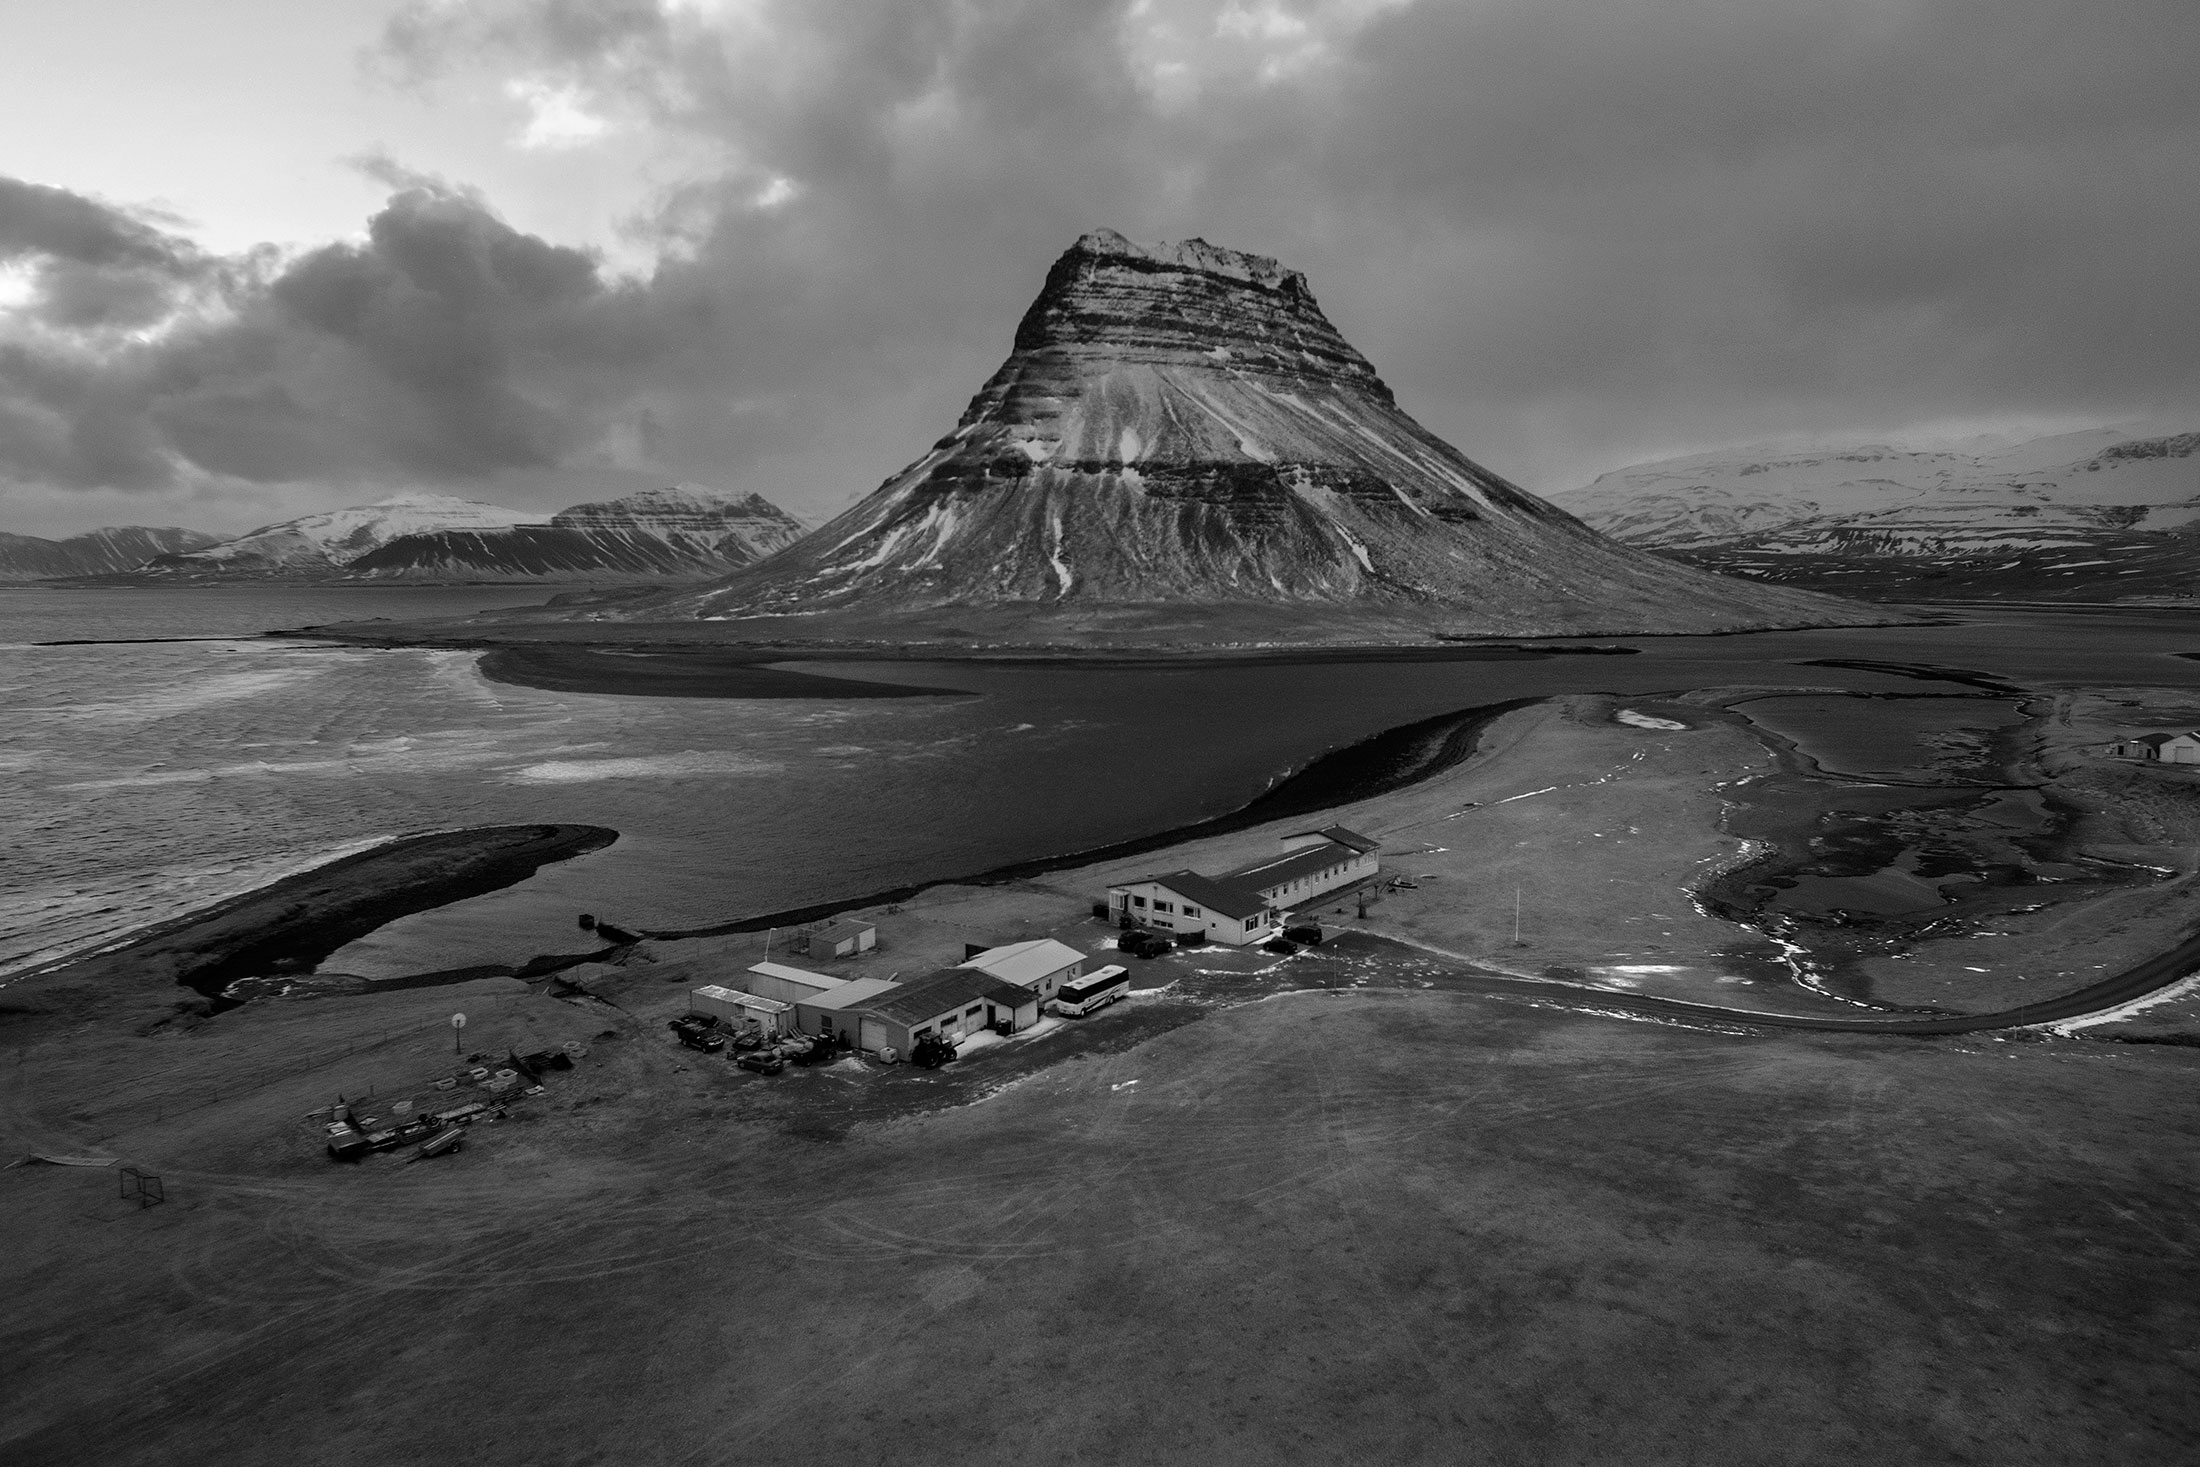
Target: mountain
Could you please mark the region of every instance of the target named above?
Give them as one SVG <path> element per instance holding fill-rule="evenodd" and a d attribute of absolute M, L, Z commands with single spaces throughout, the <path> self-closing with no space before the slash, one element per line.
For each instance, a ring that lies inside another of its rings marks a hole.
<path fill-rule="evenodd" d="M 403 536 L 349 563 L 347 576 L 380 580 L 649 579 L 709 577 L 755 560 L 799 538 L 805 524 L 760 495 L 731 495 L 693 485 L 680 485 L 602 502 L 576 505 L 553 516 L 547 525 L 520 525 L 500 530 L 448 530 Z"/>
<path fill-rule="evenodd" d="M 855 506 L 787 549 L 710 584 L 563 612 L 594 622 L 801 618 L 781 626 L 754 624 L 756 635 L 1074 639 L 1104 633 L 1177 641 L 1351 640 L 1369 637 L 1711 630 L 1885 619 L 1846 603 L 1704 575 L 1617 544 L 1469 460 L 1407 416 L 1368 362 L 1326 320 L 1301 273 L 1199 240 L 1146 248 L 1105 230 L 1084 236 L 1055 263 L 1015 334 L 1012 352 L 945 438 Z"/>
<path fill-rule="evenodd" d="M 205 549 L 159 557 L 139 574 L 147 577 L 201 581 L 277 579 L 324 582 L 643 581 L 713 577 L 776 549 L 802 534 L 803 523 L 758 495 L 730 495 L 689 484 L 566 509 L 542 524 L 502 506 L 421 493 L 284 522 Z"/>
<path fill-rule="evenodd" d="M 1731 574 L 1876 597 L 2006 597 L 2084 600 L 2193 596 L 2200 583 L 2200 433 L 2137 437 L 2110 428 L 1961 451 L 1858 445 L 1812 451 L 1730 450 L 1626 468 L 1556 498 L 1564 507 L 1610 536 Z"/>
<path fill-rule="evenodd" d="M 193 550 L 217 543 L 220 537 L 183 528 L 129 526 L 104 528 L 60 540 L 0 533 L 0 581 L 111 574 L 133 570 L 159 555 Z"/>
<path fill-rule="evenodd" d="M 177 579 L 297 578 L 328 579 L 341 575 L 353 562 L 399 538 L 428 532 L 502 530 L 523 522 L 525 516 L 500 506 L 442 495 L 424 493 L 403 495 L 369 504 L 310 515 L 261 528 L 204 549 L 158 557 L 146 569 L 144 574 Z"/>

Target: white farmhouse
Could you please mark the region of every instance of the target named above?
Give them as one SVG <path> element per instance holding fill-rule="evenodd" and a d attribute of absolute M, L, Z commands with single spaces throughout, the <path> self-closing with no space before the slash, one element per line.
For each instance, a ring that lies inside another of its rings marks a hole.
<path fill-rule="evenodd" d="M 1110 911 L 1119 925 L 1148 927 L 1168 932 L 1202 932 L 1211 940 L 1231 945 L 1255 944 L 1274 936 L 1281 915 L 1260 894 L 1239 883 L 1216 880 L 1185 870 L 1109 886 Z"/>

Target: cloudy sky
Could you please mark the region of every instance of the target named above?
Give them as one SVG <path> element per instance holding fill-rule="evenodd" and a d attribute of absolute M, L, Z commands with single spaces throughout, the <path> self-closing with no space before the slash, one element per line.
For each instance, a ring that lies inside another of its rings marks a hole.
<path fill-rule="evenodd" d="M 1305 269 L 1324 308 L 1419 418 L 1491 467 L 1545 493 L 1622 464 L 1734 442 L 1798 435 L 1933 436 L 2142 419 L 2200 425 L 2200 6 L 2185 0 L 656 0 L 76 0 L 6 7 L 0 43 L 0 530 L 59 535 L 106 523 L 182 523 L 222 531 L 423 487 L 535 509 L 680 479 L 763 493 L 812 517 L 835 511 L 925 448 L 997 363 L 1054 254 L 1099 225 L 1145 240 L 1203 236 Z"/>

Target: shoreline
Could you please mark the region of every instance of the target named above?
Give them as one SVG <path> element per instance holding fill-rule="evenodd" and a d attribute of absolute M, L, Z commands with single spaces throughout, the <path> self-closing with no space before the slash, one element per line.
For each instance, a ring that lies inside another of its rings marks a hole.
<path fill-rule="evenodd" d="M 813 921 L 845 911 L 900 901 L 940 885 L 995 886 L 1173 847 L 1291 817 L 1312 815 L 1419 784 L 1473 757 L 1481 731 L 1506 714 L 1546 700 L 1523 698 L 1442 714 L 1391 729 L 1321 755 L 1288 774 L 1239 809 L 1198 822 L 1093 848 L 1004 864 L 971 874 L 931 879 L 849 899 L 838 899 L 697 928 L 642 931 L 642 937 L 659 940 L 678 940 L 756 932 Z"/>
<path fill-rule="evenodd" d="M 201 1013 L 217 1013 L 245 1001 L 224 993 L 237 980 L 345 979 L 313 972 L 329 954 L 390 921 L 514 885 L 544 865 L 610 845 L 618 834 L 603 827 L 538 825 L 486 827 L 399 838 L 143 930 L 95 953 L 61 960 L 17 976 L 6 998 L 17 1001 L 34 978 L 95 984 L 154 969 L 199 995 Z M 942 886 L 996 887 L 1165 850 L 1287 819 L 1316 816 L 1426 783 L 1480 753 L 1483 732 L 1506 715 L 1552 700 L 1532 696 L 1464 709 L 1401 725 L 1317 756 L 1235 811 L 1106 845 L 1006 863 L 963 875 L 928 878 L 887 889 L 689 928 L 640 930 L 639 938 L 675 941 L 761 932 L 907 899 Z M 2039 1026 L 2130 1003 L 2200 970 L 2200 923 L 2173 946 L 2059 997 L 1986 1013 L 1934 1012 L 1872 1000 L 1849 999 L 1877 1017 L 1787 1015 L 1504 973 L 1471 960 L 1470 989 L 1690 1022 L 1841 1032 L 1932 1035 Z M 437 986 L 490 976 L 536 979 L 594 960 L 620 946 L 614 942 L 590 952 L 535 955 L 522 962 L 413 973 L 326 992 L 325 996 Z M 1721 905 L 1709 890 L 1780 854 L 1768 849 L 1699 884 L 1695 898 Z M 26 1017 L 53 1009 L 0 1000 L 0 1016 Z M 1754 925 L 1722 912 L 1722 919 L 1754 931 Z M 89 991 L 111 1000 L 119 985 Z"/>
<path fill-rule="evenodd" d="M 56 960 L 12 977 L 0 1003 L 0 1018 L 86 1014 L 55 999 L 83 996 L 91 1013 L 131 997 L 146 997 L 147 980 L 158 981 L 158 997 L 172 1010 L 211 1014 L 236 1005 L 222 993 L 233 982 L 287 969 L 305 973 L 342 946 L 400 917 L 515 885 L 545 865 L 607 847 L 618 839 L 618 832 L 600 826 L 542 824 L 481 827 L 400 837 L 137 931 L 90 954 Z M 176 996 L 177 987 L 197 995 L 195 1000 Z"/>
<path fill-rule="evenodd" d="M 965 698 L 980 696 L 966 690 L 839 678 L 770 666 L 756 659 L 722 651 L 656 652 L 573 645 L 499 645 L 482 651 L 475 666 L 484 679 L 500 684 L 587 695 L 762 699 L 868 699 L 920 697 Z"/>

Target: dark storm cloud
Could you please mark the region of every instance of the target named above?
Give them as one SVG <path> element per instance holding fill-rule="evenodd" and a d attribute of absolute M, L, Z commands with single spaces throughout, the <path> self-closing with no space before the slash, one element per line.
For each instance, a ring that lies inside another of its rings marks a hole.
<path fill-rule="evenodd" d="M 665 408 L 666 437 L 703 462 L 727 465 L 874 433 L 857 490 L 919 446 L 993 364 L 1046 262 L 1082 230 L 1104 223 L 1146 239 L 1195 235 L 1276 254 L 1306 270 L 1331 313 L 1431 426 L 1543 487 L 1562 487 L 1607 461 L 1700 440 L 1794 431 L 1874 430 L 1953 417 L 2177 412 L 2200 385 L 2200 294 L 2183 262 L 2200 223 L 2200 101 L 2187 64 L 2200 50 L 2200 9 L 2174 0 L 1884 0 L 1853 4 L 1725 0 L 1385 5 L 831 3 L 766 7 L 714 28 L 682 8 L 561 0 L 431 12 L 442 24 L 402 34 L 412 64 L 483 52 L 583 81 L 611 103 L 725 148 L 723 176 L 697 183 L 662 222 L 692 244 L 690 278 L 748 350 L 700 366 L 737 396 L 785 401 L 771 428 L 700 400 Z M 783 209 L 753 205 L 776 176 L 801 190 Z"/>
<path fill-rule="evenodd" d="M 666 253 L 646 280 L 609 278 L 591 257 L 509 229 L 480 198 L 384 167 L 395 195 L 366 238 L 287 261 L 206 261 L 143 219 L 55 190 L 0 194 L 0 249 L 45 262 L 38 330 L 0 355 L 0 459 L 17 475 L 80 483 L 149 482 L 195 471 L 260 480 L 470 476 L 621 450 L 812 510 L 837 504 L 922 450 L 996 363 L 1054 254 L 1103 224 L 1140 239 L 1203 237 L 1285 258 L 1422 419 L 1498 469 L 1556 489 L 1610 463 L 1696 443 L 1793 431 L 1864 431 L 1959 417 L 2189 411 L 2200 383 L 2200 295 L 2188 263 L 2200 216 L 2200 9 L 2182 0 L 1792 0 L 1489 0 L 1473 5 L 1347 0 L 842 0 L 720 5 L 629 0 L 508 0 L 408 10 L 390 28 L 383 59 L 416 81 L 480 66 L 572 87 L 615 124 L 676 137 L 705 162 L 635 230 Z M 75 305 L 55 285 L 62 262 L 82 276 Z"/>
<path fill-rule="evenodd" d="M 207 260 L 111 207 L 58 190 L 8 184 L 0 196 L 0 245 L 36 268 L 28 325 L 0 347 L 0 465 L 16 480 L 107 487 L 161 488 L 193 473 L 274 483 L 316 478 L 446 480 L 556 461 L 597 436 L 600 411 L 632 393 L 631 373 L 652 355 L 643 300 L 633 288 L 605 281 L 593 257 L 513 230 L 467 193 L 412 182 L 371 220 L 364 242 L 326 245 L 294 259 Z M 132 308 L 93 319 L 84 302 L 125 300 Z"/>

